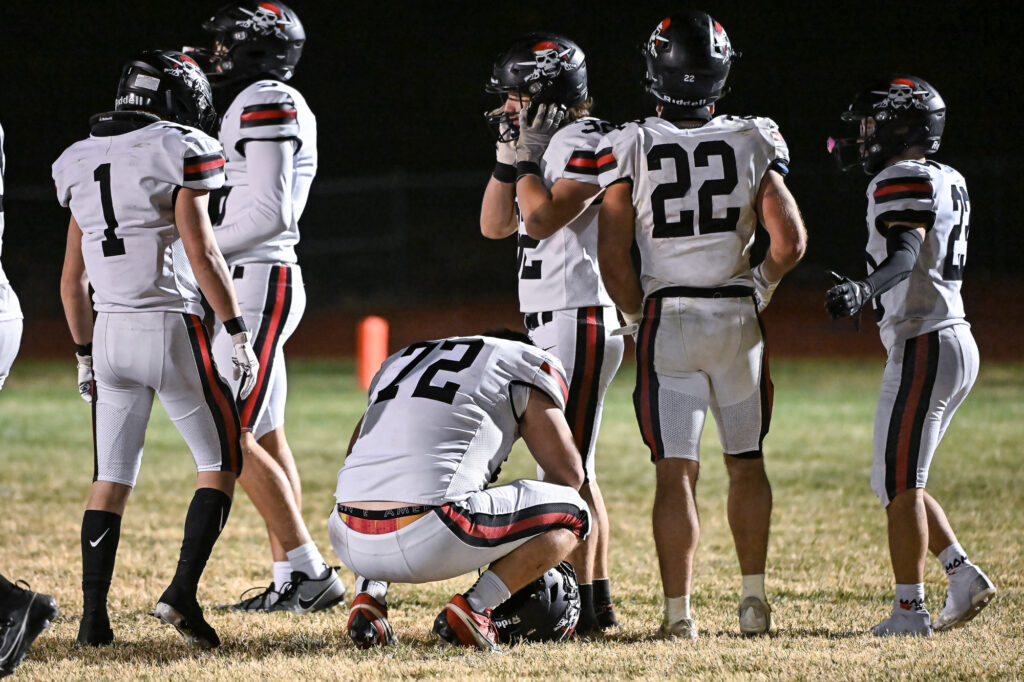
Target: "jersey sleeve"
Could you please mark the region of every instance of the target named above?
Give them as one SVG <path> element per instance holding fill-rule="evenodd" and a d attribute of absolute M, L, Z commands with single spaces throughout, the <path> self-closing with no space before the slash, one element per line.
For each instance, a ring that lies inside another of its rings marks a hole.
<path fill-rule="evenodd" d="M 517 379 L 528 385 L 545 393 L 560 409 L 564 411 L 568 397 L 568 384 L 562 364 L 552 355 L 538 349 L 527 347 L 523 351 L 517 374 L 521 375 Z"/>
<path fill-rule="evenodd" d="M 553 138 L 551 148 L 558 147 L 558 153 L 556 161 L 560 167 L 561 177 L 589 184 L 598 185 L 597 148 L 601 140 L 600 130 L 608 125 L 603 122 L 588 119 L 563 129 L 564 135 L 557 135 Z"/>
<path fill-rule="evenodd" d="M 268 81 L 265 85 L 261 85 L 250 92 L 243 103 L 239 114 L 239 139 L 235 146 L 244 154 L 244 146 L 248 141 L 259 140 L 281 141 L 288 140 L 294 141 L 297 150 L 301 143 L 295 98 L 281 84 L 274 81 Z"/>
<path fill-rule="evenodd" d="M 884 236 L 887 231 L 885 226 L 889 223 L 901 222 L 924 225 L 926 230 L 930 230 L 935 220 L 936 210 L 935 183 L 927 165 L 915 162 L 904 162 L 895 164 L 879 173 L 871 187 L 871 198 L 874 214 L 874 223 Z"/>
<path fill-rule="evenodd" d="M 766 142 L 768 157 L 768 170 L 774 170 L 784 176 L 789 173 L 790 155 L 787 143 L 781 133 L 777 124 L 771 118 L 757 118 L 756 122 L 758 130 Z"/>
<path fill-rule="evenodd" d="M 598 172 L 599 183 L 603 188 L 620 181 L 627 181 L 633 184 L 635 149 L 636 142 L 638 135 L 638 126 L 634 123 L 630 123 L 620 130 L 613 131 L 605 135 L 599 142 L 596 153 L 596 165 Z"/>
<path fill-rule="evenodd" d="M 225 181 L 225 175 L 224 171 L 225 161 L 220 144 L 212 138 L 198 131 L 195 131 L 184 136 L 184 150 L 182 161 L 181 186 L 191 189 L 202 190 L 213 190 L 222 187 Z"/>
<path fill-rule="evenodd" d="M 65 208 L 69 207 L 71 198 L 70 187 L 65 171 L 65 160 L 68 153 L 66 150 L 52 165 L 52 175 L 59 204 Z"/>

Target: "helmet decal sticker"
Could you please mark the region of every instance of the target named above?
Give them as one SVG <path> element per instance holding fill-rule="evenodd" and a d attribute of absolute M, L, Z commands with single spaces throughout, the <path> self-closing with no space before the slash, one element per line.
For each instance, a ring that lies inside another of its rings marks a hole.
<path fill-rule="evenodd" d="M 919 89 L 913 81 L 905 78 L 897 78 L 892 80 L 887 91 L 872 91 L 872 94 L 882 95 L 886 97 L 873 106 L 878 109 L 890 108 L 897 109 L 908 109 L 912 107 L 920 109 L 927 109 L 925 101 L 931 96 L 931 92 L 926 89 Z"/>
<path fill-rule="evenodd" d="M 668 43 L 669 41 L 661 35 L 671 24 L 671 18 L 666 18 L 656 27 L 649 38 L 647 45 L 647 52 L 654 57 L 659 46 L 658 43 Z"/>
<path fill-rule="evenodd" d="M 534 65 L 534 71 L 525 77 L 525 81 L 533 81 L 542 78 L 553 78 L 563 71 L 575 70 L 577 66 L 572 63 L 572 46 L 561 49 L 559 45 L 551 41 L 543 41 L 533 46 L 534 62 L 519 62 L 524 66 Z"/>
<path fill-rule="evenodd" d="M 255 33 L 262 35 L 272 34 L 281 39 L 287 39 L 284 30 L 292 25 L 292 21 L 276 6 L 270 3 L 260 3 L 253 12 L 242 7 L 237 8 L 249 17 L 235 22 L 239 27 L 251 29 Z"/>

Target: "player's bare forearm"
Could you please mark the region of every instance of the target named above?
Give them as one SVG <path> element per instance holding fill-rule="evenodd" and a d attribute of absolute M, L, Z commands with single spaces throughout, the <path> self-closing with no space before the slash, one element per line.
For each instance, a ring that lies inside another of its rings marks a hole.
<path fill-rule="evenodd" d="M 546 188 L 540 178 L 534 175 L 525 175 L 517 183 L 517 192 L 527 234 L 536 239 L 544 239 L 550 237 L 569 223 L 584 211 L 589 200 L 600 191 L 600 186 L 563 178 L 558 179 L 550 191 Z"/>
<path fill-rule="evenodd" d="M 536 461 L 544 472 L 544 481 L 568 486 L 578 490 L 584 479 L 584 475 L 579 454 L 563 412 L 541 390 L 533 390 L 520 424 L 520 431 L 525 443 Z"/>
<path fill-rule="evenodd" d="M 203 294 L 221 321 L 232 319 L 241 315 L 231 282 L 227 265 L 214 238 L 207 211 L 208 195 L 206 191 L 181 188 L 175 206 L 175 221 L 194 274 Z"/>
<path fill-rule="evenodd" d="M 492 176 L 489 181 L 485 190 L 481 207 L 480 222 L 481 233 L 486 237 L 492 239 L 501 239 L 514 233 L 517 228 L 515 212 L 515 189 L 513 184 L 500 182 Z"/>
<path fill-rule="evenodd" d="M 800 261 L 805 253 L 807 242 L 807 233 L 795 199 L 786 186 L 782 175 L 771 170 L 766 173 L 759 190 L 757 206 L 759 218 L 770 236 L 770 246 L 764 260 L 763 271 L 766 278 L 771 281 L 778 281 Z"/>
<path fill-rule="evenodd" d="M 93 330 L 92 308 L 88 292 L 89 282 L 81 249 L 82 233 L 73 215 L 69 224 L 65 256 L 61 279 L 61 297 L 65 315 L 72 338 L 76 344 L 84 345 L 92 342 Z"/>
<path fill-rule="evenodd" d="M 631 250 L 633 241 L 634 217 L 630 187 L 625 183 L 617 183 L 606 190 L 599 215 L 598 232 L 598 252 L 601 275 L 609 294 L 619 309 L 628 314 L 633 314 L 642 310 L 643 294 L 638 275 L 632 263 Z"/>

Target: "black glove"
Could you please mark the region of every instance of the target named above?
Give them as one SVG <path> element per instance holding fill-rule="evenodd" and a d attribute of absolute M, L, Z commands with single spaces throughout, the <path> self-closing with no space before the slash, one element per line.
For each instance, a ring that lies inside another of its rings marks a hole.
<path fill-rule="evenodd" d="M 872 295 L 871 287 L 864 281 L 855 281 L 831 271 L 829 275 L 836 284 L 828 290 L 825 308 L 834 320 L 844 316 L 852 316 L 859 312 L 864 305 L 869 301 Z"/>

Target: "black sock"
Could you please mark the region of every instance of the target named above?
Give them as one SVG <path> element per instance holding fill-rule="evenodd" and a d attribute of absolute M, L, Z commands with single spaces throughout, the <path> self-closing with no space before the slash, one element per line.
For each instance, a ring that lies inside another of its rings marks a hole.
<path fill-rule="evenodd" d="M 593 582 L 593 596 L 595 608 L 599 610 L 603 607 L 611 605 L 610 588 L 610 578 L 596 579 Z"/>
<path fill-rule="evenodd" d="M 9 581 L 2 575 L 0 575 L 0 602 L 6 599 L 14 589 L 14 585 Z"/>
<path fill-rule="evenodd" d="M 121 516 L 112 512 L 97 510 L 85 510 L 83 517 L 81 531 L 83 608 L 86 612 L 96 609 L 105 609 L 120 536 Z"/>
<path fill-rule="evenodd" d="M 594 603 L 594 590 L 592 584 L 579 584 L 579 592 L 581 607 L 581 613 L 587 617 L 592 618 L 595 612 Z"/>
<path fill-rule="evenodd" d="M 195 595 L 199 581 L 213 548 L 228 517 L 231 506 L 231 498 L 222 491 L 212 488 L 199 488 L 195 492 L 186 516 L 182 546 L 176 572 L 171 585 L 184 595 Z"/>

